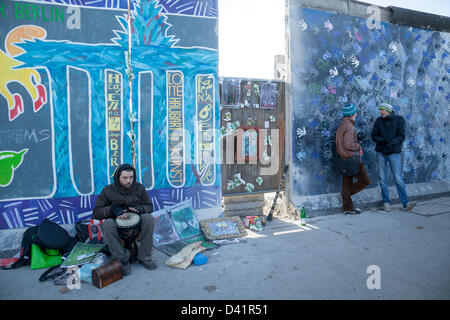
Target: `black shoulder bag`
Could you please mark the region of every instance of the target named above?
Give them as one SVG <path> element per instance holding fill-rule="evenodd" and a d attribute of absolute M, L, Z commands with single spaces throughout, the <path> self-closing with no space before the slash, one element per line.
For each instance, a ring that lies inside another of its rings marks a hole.
<path fill-rule="evenodd" d="M 337 164 L 341 175 L 346 176 L 354 176 L 358 174 L 359 172 L 359 156 L 355 154 L 355 155 L 347 159 L 343 159 L 338 154 L 337 159 Z"/>

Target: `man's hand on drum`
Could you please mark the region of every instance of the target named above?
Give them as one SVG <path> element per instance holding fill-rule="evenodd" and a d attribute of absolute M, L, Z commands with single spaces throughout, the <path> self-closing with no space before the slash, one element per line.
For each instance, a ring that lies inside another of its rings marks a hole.
<path fill-rule="evenodd" d="M 120 206 L 116 205 L 112 205 L 110 209 L 110 211 L 116 218 L 127 219 L 128 219 L 128 215 L 127 215 L 125 210 Z"/>
<path fill-rule="evenodd" d="M 128 211 L 134 212 L 135 213 L 140 214 L 144 213 L 145 210 L 144 209 L 142 206 L 139 206 L 135 207 L 128 207 Z"/>

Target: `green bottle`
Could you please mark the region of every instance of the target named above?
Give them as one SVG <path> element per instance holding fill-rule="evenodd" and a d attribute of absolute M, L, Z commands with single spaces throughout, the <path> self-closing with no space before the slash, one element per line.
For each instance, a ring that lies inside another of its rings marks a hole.
<path fill-rule="evenodd" d="M 303 205 L 301 211 L 300 215 L 301 225 L 304 226 L 306 225 L 306 212 L 304 207 Z"/>

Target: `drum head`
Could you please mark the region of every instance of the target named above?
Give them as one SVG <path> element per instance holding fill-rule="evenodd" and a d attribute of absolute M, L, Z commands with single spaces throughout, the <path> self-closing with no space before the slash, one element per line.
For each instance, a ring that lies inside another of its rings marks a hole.
<path fill-rule="evenodd" d="M 131 212 L 127 212 L 126 215 L 128 215 L 128 219 L 116 218 L 116 223 L 119 228 L 127 228 L 132 227 L 138 225 L 140 221 L 140 217 L 138 214 Z"/>

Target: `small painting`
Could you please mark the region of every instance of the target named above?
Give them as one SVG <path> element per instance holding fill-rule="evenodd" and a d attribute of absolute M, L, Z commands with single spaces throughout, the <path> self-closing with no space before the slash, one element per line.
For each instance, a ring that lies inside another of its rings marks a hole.
<path fill-rule="evenodd" d="M 212 240 L 223 239 L 229 238 L 242 237 L 246 235 L 246 231 L 242 223 L 242 222 L 238 216 L 234 216 L 232 217 L 220 218 L 203 220 L 200 222 L 202 230 L 205 236 L 208 240 Z"/>
<path fill-rule="evenodd" d="M 166 211 L 167 210 L 163 209 L 152 213 L 155 220 L 154 226 L 153 241 L 155 247 L 165 244 L 180 240 L 180 239 L 174 227 L 170 217 Z"/>
<path fill-rule="evenodd" d="M 199 222 L 195 215 L 191 205 L 191 200 L 186 200 L 172 207 L 166 208 L 170 215 L 172 220 L 173 225 L 178 234 L 181 239 L 185 239 L 197 235 L 201 234 Z"/>

